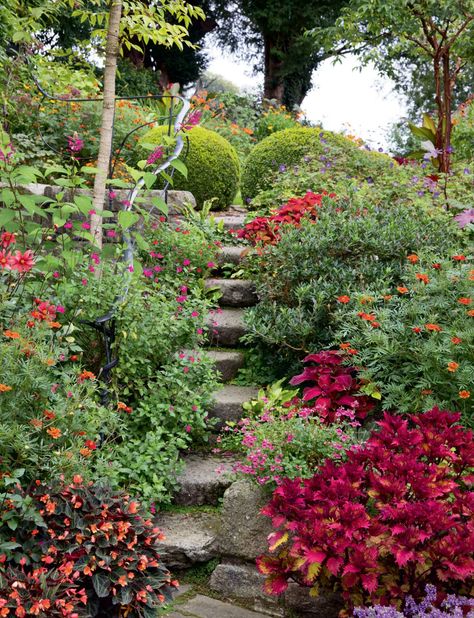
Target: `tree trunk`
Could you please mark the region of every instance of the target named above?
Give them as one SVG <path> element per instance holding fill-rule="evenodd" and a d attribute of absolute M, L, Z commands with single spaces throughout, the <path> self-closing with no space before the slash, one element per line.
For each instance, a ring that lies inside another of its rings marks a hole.
<path fill-rule="evenodd" d="M 439 154 L 438 156 L 440 172 L 443 162 L 444 138 L 444 129 L 443 131 L 445 114 L 444 108 L 443 83 L 441 72 L 441 58 L 440 53 L 436 52 L 433 58 L 433 62 L 435 85 L 435 101 L 437 109 L 437 127 L 435 139 L 435 147 Z"/>
<path fill-rule="evenodd" d="M 443 143 L 443 151 L 440 169 L 441 172 L 450 173 L 451 151 L 452 112 L 452 92 L 454 84 L 453 84 L 451 79 L 449 50 L 447 50 L 443 57 L 443 87 L 444 109 Z"/>
<path fill-rule="evenodd" d="M 119 31 L 122 9 L 122 0 L 111 0 L 106 45 L 103 96 L 103 103 L 100 136 L 99 151 L 97 165 L 98 170 L 95 177 L 93 193 L 93 208 L 95 213 L 91 215 L 91 232 L 94 238 L 94 242 L 98 249 L 102 248 L 102 213 L 104 205 L 106 189 L 106 183 L 109 172 L 112 149 L 113 129 L 115 109 L 115 85 L 119 47 Z"/>
<path fill-rule="evenodd" d="M 284 81 L 281 75 L 281 61 L 278 60 L 275 53 L 277 51 L 271 40 L 267 37 L 265 37 L 264 44 L 264 99 L 274 99 L 280 104 L 282 104 L 284 93 Z"/>

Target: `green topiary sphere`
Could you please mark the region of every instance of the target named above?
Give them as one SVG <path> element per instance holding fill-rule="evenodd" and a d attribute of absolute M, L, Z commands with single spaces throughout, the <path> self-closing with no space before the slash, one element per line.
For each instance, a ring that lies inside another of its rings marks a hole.
<path fill-rule="evenodd" d="M 201 127 L 195 127 L 186 134 L 189 141 L 189 148 L 184 162 L 187 168 L 187 179 L 176 170 L 173 177 L 173 189 L 189 191 L 194 195 L 198 208 L 201 208 L 204 202 L 212 198 L 218 198 L 212 208 L 217 210 L 222 209 L 231 204 L 238 190 L 240 177 L 240 166 L 238 156 L 232 145 L 224 138 L 215 132 Z M 167 131 L 166 127 L 156 127 L 143 136 L 140 142 L 150 144 L 161 144 L 163 134 Z"/>
<path fill-rule="evenodd" d="M 279 131 L 266 138 L 256 145 L 250 153 L 245 163 L 242 176 L 242 197 L 246 199 L 255 197 L 259 192 L 269 189 L 272 185 L 272 175 L 282 166 L 287 167 L 297 165 L 306 157 L 313 159 L 320 159 L 323 168 L 327 152 L 331 152 L 331 161 L 338 160 L 346 167 L 347 174 L 351 172 L 353 168 L 369 167 L 371 173 L 378 164 L 387 167 L 390 163 L 390 159 L 381 155 L 364 151 L 354 142 L 342 135 L 324 131 L 319 128 L 305 128 L 301 127 Z"/>

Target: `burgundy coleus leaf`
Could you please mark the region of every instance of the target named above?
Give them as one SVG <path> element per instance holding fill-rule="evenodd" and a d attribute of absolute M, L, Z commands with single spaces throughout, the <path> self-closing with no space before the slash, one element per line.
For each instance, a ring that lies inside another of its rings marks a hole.
<path fill-rule="evenodd" d="M 285 576 L 277 575 L 270 575 L 265 581 L 264 586 L 264 590 L 267 594 L 274 595 L 280 595 L 285 592 L 288 587 L 288 582 Z"/>

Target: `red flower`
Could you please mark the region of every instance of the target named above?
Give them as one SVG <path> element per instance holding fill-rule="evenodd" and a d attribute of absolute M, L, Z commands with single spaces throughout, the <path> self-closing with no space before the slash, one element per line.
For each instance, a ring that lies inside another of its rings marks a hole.
<path fill-rule="evenodd" d="M 420 273 L 416 273 L 416 278 L 421 281 L 425 284 L 427 284 L 429 283 L 429 279 L 428 275 Z"/>
<path fill-rule="evenodd" d="M 462 255 L 456 255 L 452 256 L 452 259 L 455 261 L 464 261 L 466 260 L 466 256 L 461 254 Z"/>
<path fill-rule="evenodd" d="M 411 254 L 407 256 L 407 260 L 411 262 L 413 264 L 417 263 L 419 260 L 418 256 L 415 254 Z"/>
<path fill-rule="evenodd" d="M 15 244 L 16 240 L 15 234 L 14 233 L 6 232 L 2 232 L 1 236 L 0 237 L 0 244 L 1 244 L 3 248 L 8 248 L 10 245 Z"/>
<path fill-rule="evenodd" d="M 12 257 L 11 253 L 7 253 L 5 250 L 1 250 L 0 253 L 0 269 L 6 270 L 10 270 L 11 269 L 12 261 Z"/>
<path fill-rule="evenodd" d="M 452 337 L 451 340 L 452 343 L 456 345 L 460 344 L 462 341 L 462 339 L 458 337 Z"/>
<path fill-rule="evenodd" d="M 441 332 L 442 330 L 442 329 L 439 325 L 431 323 L 429 323 L 425 324 L 425 326 L 428 331 L 437 332 Z"/>
<path fill-rule="evenodd" d="M 343 303 L 341 304 L 346 304 L 350 302 L 350 297 L 346 295 L 342 295 L 337 297 L 338 302 Z"/>

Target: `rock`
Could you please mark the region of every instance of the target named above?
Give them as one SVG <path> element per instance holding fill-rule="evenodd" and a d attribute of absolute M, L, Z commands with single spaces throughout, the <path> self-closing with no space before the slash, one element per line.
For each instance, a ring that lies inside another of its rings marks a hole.
<path fill-rule="evenodd" d="M 212 279 L 207 279 L 205 283 L 206 288 L 219 288 L 222 295 L 219 301 L 220 306 L 237 307 L 248 307 L 254 305 L 259 301 L 255 291 L 255 285 L 251 281 L 235 279 L 226 279 L 214 278 Z"/>
<path fill-rule="evenodd" d="M 309 589 L 297 585 L 296 583 L 290 582 L 288 589 L 283 596 L 283 600 L 286 606 L 304 616 L 316 618 L 338 618 L 340 610 L 344 609 L 344 604 L 342 598 L 338 593 L 332 592 L 321 592 L 318 597 L 311 597 L 309 593 Z"/>
<path fill-rule="evenodd" d="M 225 230 L 235 230 L 242 229 L 245 224 L 245 215 L 237 214 L 225 215 L 227 214 L 223 214 L 214 217 L 215 222 L 218 223 L 222 220 L 224 227 Z"/>
<path fill-rule="evenodd" d="M 197 618 L 263 618 L 264 615 L 238 606 L 227 603 L 202 595 L 197 595 L 181 607 L 179 611 Z"/>
<path fill-rule="evenodd" d="M 219 549 L 222 555 L 245 560 L 253 560 L 268 549 L 267 536 L 272 530 L 270 519 L 260 514 L 260 509 L 271 499 L 268 491 L 245 480 L 239 480 L 234 483 L 225 491 L 221 515 L 221 525 L 218 537 Z"/>
<path fill-rule="evenodd" d="M 244 312 L 242 309 L 232 308 L 210 313 L 206 321 L 209 328 L 209 340 L 211 344 L 221 346 L 232 347 L 237 345 L 241 337 L 245 334 L 246 330 L 244 319 Z"/>
<path fill-rule="evenodd" d="M 212 350 L 207 350 L 207 356 L 214 362 L 215 368 L 220 374 L 220 378 L 222 382 L 228 382 L 235 378 L 240 368 L 243 367 L 245 360 L 244 354 L 241 352 L 229 350 L 230 351 Z"/>
<path fill-rule="evenodd" d="M 29 194 L 54 198 L 60 191 L 65 193 L 64 200 L 71 200 L 73 196 L 72 190 L 64 189 L 64 187 L 53 185 L 47 185 L 39 183 L 30 183 L 22 187 L 23 192 Z M 194 197 L 191 192 L 170 190 L 167 193 L 168 205 L 170 213 L 179 211 L 181 206 L 185 204 L 190 204 L 195 207 L 196 203 Z M 116 211 L 120 210 L 123 200 L 127 199 L 129 191 L 126 189 L 114 189 L 116 196 L 113 200 L 112 210 Z M 161 190 L 144 190 L 139 192 L 139 197 L 145 201 L 157 197 L 164 198 L 164 192 Z M 91 190 L 85 189 L 74 189 L 74 194 L 92 196 Z M 106 199 L 105 208 L 109 207 L 108 199 Z M 151 208 L 150 204 L 147 208 Z"/>
<path fill-rule="evenodd" d="M 192 454 L 183 458 L 185 466 L 183 471 L 177 478 L 180 488 L 174 498 L 174 503 L 182 506 L 216 505 L 226 489 L 232 482 L 232 477 L 231 479 L 233 459 L 208 455 L 196 455 Z"/>
<path fill-rule="evenodd" d="M 249 249 L 248 247 L 236 246 L 222 246 L 217 258 L 219 267 L 221 267 L 225 264 L 229 264 L 238 265 L 241 260 L 243 256 Z"/>
<path fill-rule="evenodd" d="M 194 563 L 206 562 L 218 556 L 218 548 L 217 537 L 219 526 L 219 518 L 216 513 L 163 513 L 158 520 L 158 526 L 165 536 L 165 540 L 160 543 L 159 551 L 165 565 L 170 568 L 190 568 Z"/>
<path fill-rule="evenodd" d="M 221 426 L 226 421 L 236 422 L 242 418 L 243 414 L 243 404 L 257 397 L 258 391 L 257 387 L 248 387 L 233 385 L 226 385 L 214 395 L 214 403 L 209 413 L 210 417 L 222 420 Z"/>

